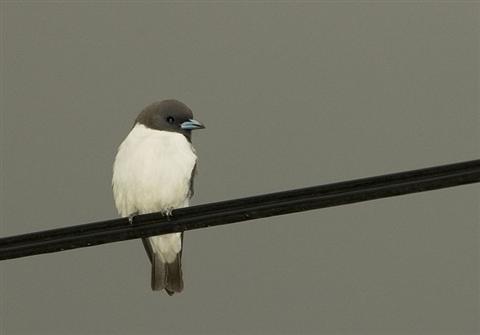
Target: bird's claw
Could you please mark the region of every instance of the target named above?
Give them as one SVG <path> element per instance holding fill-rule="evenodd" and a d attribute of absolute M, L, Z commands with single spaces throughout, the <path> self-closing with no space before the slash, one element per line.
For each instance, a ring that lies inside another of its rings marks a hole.
<path fill-rule="evenodd" d="M 128 217 L 129 224 L 132 225 L 133 225 L 134 217 L 138 215 L 138 212 L 134 212 L 136 213 L 131 213 Z"/>
<path fill-rule="evenodd" d="M 169 207 L 171 208 L 168 208 L 164 213 L 164 214 L 167 218 L 168 219 L 173 216 L 172 211 L 173 213 L 173 208 Z"/>

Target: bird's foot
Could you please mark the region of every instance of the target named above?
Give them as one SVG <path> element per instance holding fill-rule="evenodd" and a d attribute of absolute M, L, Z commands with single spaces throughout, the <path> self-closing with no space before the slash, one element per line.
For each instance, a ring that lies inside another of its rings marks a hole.
<path fill-rule="evenodd" d="M 135 213 L 131 213 L 128 217 L 129 224 L 132 225 L 134 220 L 134 217 L 138 215 L 139 213 L 137 212 L 133 212 Z"/>
<path fill-rule="evenodd" d="M 164 213 L 164 215 L 168 218 L 166 219 L 170 219 L 173 215 L 172 213 L 174 208 L 171 207 L 167 209 Z"/>

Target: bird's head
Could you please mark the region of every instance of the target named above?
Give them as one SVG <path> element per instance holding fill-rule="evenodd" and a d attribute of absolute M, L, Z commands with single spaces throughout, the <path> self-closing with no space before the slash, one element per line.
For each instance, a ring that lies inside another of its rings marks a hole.
<path fill-rule="evenodd" d="M 191 131 L 197 129 L 202 129 L 206 127 L 203 124 L 193 118 L 193 114 L 189 107 L 177 100 L 171 99 L 153 103 L 145 108 L 138 116 L 134 124 L 140 123 L 149 128 L 157 130 L 175 132 L 183 134 L 190 142 L 191 138 Z"/>

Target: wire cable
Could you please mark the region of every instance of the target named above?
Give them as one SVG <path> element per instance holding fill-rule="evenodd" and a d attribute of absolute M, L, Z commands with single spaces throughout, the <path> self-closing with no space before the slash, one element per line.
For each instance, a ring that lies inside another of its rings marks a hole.
<path fill-rule="evenodd" d="M 127 218 L 123 218 L 43 231 L 8 237 L 0 238 L 0 260 L 12 259 L 33 255 L 60 251 L 138 238 L 204 228 L 208 227 L 252 220 L 262 218 L 371 200 L 480 182 L 480 159 L 463 162 L 366 178 L 286 191 L 212 203 L 173 210 L 172 217 L 165 217 L 161 212 L 135 216 L 132 225 Z"/>

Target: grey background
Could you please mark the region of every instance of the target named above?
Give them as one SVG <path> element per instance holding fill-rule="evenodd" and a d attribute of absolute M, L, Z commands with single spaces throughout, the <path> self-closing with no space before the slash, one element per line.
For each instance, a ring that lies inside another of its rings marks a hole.
<path fill-rule="evenodd" d="M 160 3 L 64 3 L 2 2 L 1 77 L 2 90 L 1 123 L 1 235 L 10 235 L 116 217 L 110 187 L 111 167 L 116 148 L 126 135 L 137 113 L 148 103 L 173 96 L 189 105 L 208 128 L 195 134 L 194 143 L 200 157 L 195 204 L 479 158 L 479 60 L 480 14 L 478 2 L 380 3 Z M 477 334 L 479 330 L 479 185 L 472 185 L 196 231 L 187 233 L 184 254 L 185 292 L 172 297 L 150 291 L 148 261 L 138 240 L 1 262 L 1 334 Z"/>

